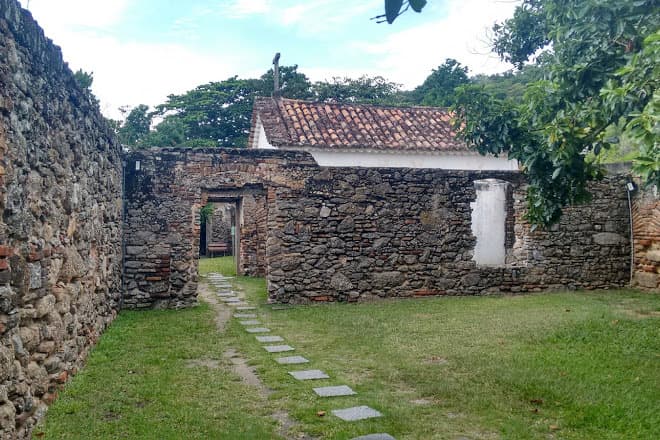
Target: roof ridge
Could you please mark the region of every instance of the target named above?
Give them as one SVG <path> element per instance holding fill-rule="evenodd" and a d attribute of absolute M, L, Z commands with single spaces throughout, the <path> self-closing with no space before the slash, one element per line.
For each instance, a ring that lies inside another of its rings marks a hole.
<path fill-rule="evenodd" d="M 260 100 L 271 99 L 277 102 L 286 100 L 296 102 L 309 104 L 322 105 L 351 106 L 370 107 L 374 107 L 386 109 L 414 109 L 434 111 L 444 111 L 449 113 L 450 111 L 449 107 L 426 106 L 422 105 L 412 105 L 404 104 L 400 105 L 358 102 L 353 103 L 351 102 L 323 101 L 293 98 L 279 97 L 260 97 L 258 96 L 254 98 Z"/>

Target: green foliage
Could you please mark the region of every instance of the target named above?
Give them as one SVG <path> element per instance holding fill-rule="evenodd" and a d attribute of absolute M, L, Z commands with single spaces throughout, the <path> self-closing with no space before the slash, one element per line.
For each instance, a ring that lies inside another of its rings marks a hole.
<path fill-rule="evenodd" d="M 363 76 L 356 79 L 335 77 L 329 82 L 324 81 L 313 83 L 312 90 L 313 99 L 325 102 L 364 103 L 373 104 L 396 104 L 401 102 L 401 85 L 391 82 L 380 76 L 373 77 Z"/>
<path fill-rule="evenodd" d="M 431 73 L 426 79 L 423 84 L 414 89 L 411 94 L 413 101 L 418 104 L 432 106 L 447 107 L 453 105 L 455 101 L 455 89 L 459 86 L 467 84 L 470 82 L 467 74 L 469 69 L 454 59 L 446 59 L 446 61 Z"/>
<path fill-rule="evenodd" d="M 149 106 L 142 104 L 133 108 L 129 113 L 125 121 L 117 131 L 120 142 L 128 147 L 137 148 L 143 146 L 142 141 L 144 139 L 150 134 L 150 129 L 152 118 L 149 112 Z"/>
<path fill-rule="evenodd" d="M 384 4 L 385 14 L 374 17 L 378 19 L 384 18 L 390 25 L 402 14 L 410 8 L 416 12 L 420 13 L 428 1 L 424 0 L 409 0 L 404 2 L 404 0 L 385 0 Z"/>
<path fill-rule="evenodd" d="M 99 101 L 93 93 L 91 89 L 93 82 L 93 72 L 88 72 L 78 69 L 74 74 L 74 79 L 76 83 L 82 90 L 87 97 L 94 105 L 98 106 Z"/>
<path fill-rule="evenodd" d="M 152 113 L 146 105 L 140 105 L 131 110 L 126 120 L 117 130 L 123 144 L 132 148 L 177 146 L 190 147 L 243 147 L 247 144 L 255 96 L 270 96 L 273 92 L 273 74 L 270 70 L 257 79 L 240 79 L 235 76 L 222 81 L 205 84 L 180 95 L 170 95 L 165 103 L 158 106 Z M 399 85 L 388 81 L 381 77 L 335 78 L 329 82 L 324 81 L 313 83 L 295 66 L 281 66 L 280 95 L 288 98 L 301 99 L 312 99 L 331 102 L 372 103 L 395 105 L 402 103 L 404 98 Z M 163 119 L 151 130 L 155 118 Z"/>
<path fill-rule="evenodd" d="M 93 73 L 84 71 L 82 69 L 78 69 L 74 74 L 74 78 L 77 84 L 81 89 L 86 90 L 90 92 L 93 81 Z"/>
<path fill-rule="evenodd" d="M 543 48 L 550 43 L 546 19 L 543 8 L 544 0 L 527 0 L 514 11 L 514 16 L 503 23 L 498 23 L 493 26 L 493 30 L 496 36 L 493 42 L 493 50 L 504 60 L 513 64 L 520 69 L 539 48 Z"/>
<path fill-rule="evenodd" d="M 306 75 L 298 71 L 298 65 L 291 66 L 282 66 L 279 68 L 280 78 L 280 86 L 281 96 L 293 99 L 308 99 L 312 97 L 312 85 Z M 274 89 L 274 78 L 273 69 L 269 69 L 265 74 L 260 77 L 260 83 L 256 91 L 259 96 L 270 96 Z"/>
<path fill-rule="evenodd" d="M 558 221 L 563 205 L 586 201 L 589 196 L 585 188 L 587 181 L 602 177 L 600 166 L 589 158 L 618 143 L 620 138 L 608 135 L 614 126 L 622 127 L 622 133 L 637 143 L 641 153 L 636 166 L 649 181 L 657 182 L 658 144 L 658 85 L 660 60 L 656 37 L 660 23 L 656 1 L 650 0 L 525 0 L 512 19 L 495 27 L 495 50 L 506 59 L 519 65 L 540 51 L 546 51 L 542 58 L 547 78 L 528 83 L 522 102 L 515 102 L 507 97 L 496 98 L 482 89 L 464 88 L 455 108 L 459 117 L 456 122 L 460 134 L 480 151 L 494 153 L 505 152 L 521 162 L 524 172 L 529 176 L 528 205 L 528 219 L 535 224 L 547 225 Z"/>
<path fill-rule="evenodd" d="M 481 74 L 473 76 L 471 79 L 472 84 L 482 85 L 485 91 L 499 99 L 509 99 L 516 103 L 520 103 L 523 99 L 526 87 L 530 83 L 542 79 L 544 70 L 542 66 L 528 64 L 523 66 L 520 70 L 509 71 L 500 74 L 486 75 Z"/>
<path fill-rule="evenodd" d="M 202 207 L 199 212 L 200 214 L 200 223 L 205 225 L 212 216 L 214 211 L 214 207 L 212 203 L 209 203 Z"/>
<path fill-rule="evenodd" d="M 233 77 L 224 81 L 205 84 L 198 87 L 181 95 L 170 95 L 165 103 L 157 106 L 157 113 L 161 115 L 168 115 L 172 118 L 177 118 L 184 126 L 186 140 L 197 139 L 202 139 L 214 145 L 228 147 L 239 145 L 245 145 L 249 130 L 251 109 L 255 92 L 260 87 L 256 80 L 245 80 Z"/>
<path fill-rule="evenodd" d="M 213 82 L 199 86 L 192 90 L 180 95 L 170 95 L 167 101 L 157 107 L 156 114 L 164 117 L 171 125 L 176 121 L 178 125 L 167 128 L 170 134 L 175 127 L 177 135 L 165 138 L 170 142 L 176 142 L 180 145 L 194 147 L 244 147 L 247 143 L 251 120 L 251 114 L 255 96 L 269 96 L 273 91 L 272 69 L 258 79 L 240 79 L 235 76 L 219 82 Z M 305 75 L 297 71 L 297 66 L 284 66 L 280 69 L 281 79 L 281 92 L 283 96 L 294 98 L 310 98 L 311 84 Z M 179 134 L 183 131 L 183 141 Z"/>

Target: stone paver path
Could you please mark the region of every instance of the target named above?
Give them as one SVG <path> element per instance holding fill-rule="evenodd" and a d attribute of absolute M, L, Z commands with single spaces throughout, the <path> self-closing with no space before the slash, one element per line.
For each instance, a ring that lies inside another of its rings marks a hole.
<path fill-rule="evenodd" d="M 269 345 L 263 347 L 267 352 L 272 353 L 278 353 L 296 350 L 292 347 L 288 345 Z"/>
<path fill-rule="evenodd" d="M 384 433 L 380 433 L 376 434 L 371 434 L 354 438 L 351 440 L 396 440 L 395 438 L 388 434 Z"/>
<path fill-rule="evenodd" d="M 268 333 L 272 330 L 265 327 L 247 327 L 261 324 L 256 313 L 256 307 L 252 306 L 241 298 L 242 295 L 234 291 L 229 281 L 230 278 L 217 274 L 210 274 L 209 279 L 211 284 L 217 288 L 217 296 L 228 306 L 232 306 L 236 312 L 250 312 L 248 313 L 234 313 L 234 318 L 243 319 L 240 324 L 246 326 L 245 330 L 249 333 Z M 331 410 L 333 415 L 345 421 L 356 421 L 383 416 L 380 412 L 367 406 L 356 406 L 343 409 Z M 355 391 L 346 385 L 338 385 L 313 388 L 314 394 L 324 398 L 358 395 Z M 292 376 L 300 381 L 329 379 L 330 378 L 324 371 L 311 369 L 309 370 L 293 371 L 287 372 Z M 278 364 L 291 365 L 309 363 L 309 360 L 301 356 L 287 356 L 274 359 Z M 386 433 L 375 433 L 354 438 L 351 440 L 396 440 L 392 436 Z M 296 350 L 291 345 L 267 345 L 262 347 L 269 353 L 280 353 Z M 258 335 L 254 337 L 261 343 L 284 342 L 283 337 L 271 335 Z M 280 309 L 273 306 L 273 310 Z"/>
<path fill-rule="evenodd" d="M 383 415 L 380 412 L 374 409 L 367 406 L 359 406 L 338 410 L 334 410 L 330 412 L 334 415 L 345 421 L 353 421 L 362 420 L 366 419 L 371 418 L 381 417 Z"/>
<path fill-rule="evenodd" d="M 305 370 L 301 371 L 293 371 L 288 373 L 298 380 L 311 380 L 328 379 L 329 377 L 327 374 L 320 370 Z"/>
<path fill-rule="evenodd" d="M 358 394 L 349 387 L 345 385 L 340 386 L 333 386 L 325 387 L 313 388 L 314 392 L 319 396 L 324 397 L 333 397 L 354 395 Z"/>
<path fill-rule="evenodd" d="M 284 340 L 282 337 L 278 336 L 256 336 L 257 341 L 264 343 L 283 342 Z"/>
<path fill-rule="evenodd" d="M 287 357 L 281 357 L 276 359 L 276 361 L 280 364 L 286 365 L 289 364 L 300 364 L 307 363 L 310 361 L 309 360 L 301 356 L 291 356 Z"/>
<path fill-rule="evenodd" d="M 271 331 L 270 329 L 262 327 L 256 327 L 252 328 L 246 328 L 246 331 L 249 333 L 267 333 Z"/>

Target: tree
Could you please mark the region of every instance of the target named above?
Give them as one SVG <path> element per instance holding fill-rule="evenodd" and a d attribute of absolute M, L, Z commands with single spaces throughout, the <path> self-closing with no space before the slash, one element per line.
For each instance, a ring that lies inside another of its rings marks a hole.
<path fill-rule="evenodd" d="M 479 74 L 471 77 L 471 82 L 478 85 L 482 85 L 487 92 L 499 99 L 509 99 L 516 103 L 520 103 L 523 99 L 527 85 L 535 81 L 542 79 L 544 75 L 544 68 L 538 65 L 528 64 L 523 66 L 520 70 L 511 70 L 503 73 L 490 75 Z"/>
<path fill-rule="evenodd" d="M 454 59 L 446 59 L 446 61 L 431 73 L 426 79 L 423 84 L 414 89 L 412 93 L 413 100 L 417 103 L 422 105 L 447 107 L 455 103 L 455 91 L 456 87 L 470 83 L 467 73 L 469 69 Z"/>
<path fill-rule="evenodd" d="M 394 105 L 400 103 L 402 99 L 401 90 L 401 85 L 396 83 L 391 82 L 380 76 L 370 77 L 366 75 L 356 79 L 348 78 L 333 77 L 331 81 L 320 81 L 313 84 L 312 88 L 313 98 L 318 101 L 327 102 L 362 103 L 375 104 L 385 104 Z"/>
<path fill-rule="evenodd" d="M 292 99 L 309 99 L 313 97 L 312 89 L 312 84 L 307 76 L 297 70 L 298 66 L 294 65 L 292 66 L 281 66 L 279 70 L 280 74 L 280 95 Z M 268 96 L 272 94 L 274 90 L 274 76 L 273 69 L 270 69 L 260 77 L 261 84 L 260 89 L 256 92 L 261 96 Z"/>
<path fill-rule="evenodd" d="M 210 145 L 227 147 L 245 145 L 249 130 L 250 120 L 250 114 L 255 93 L 260 87 L 258 80 L 243 80 L 235 76 L 220 82 L 213 82 L 199 86 L 181 95 L 170 95 L 165 103 L 158 106 L 157 111 L 160 115 L 178 119 L 184 126 L 186 140 L 204 140 Z"/>
<path fill-rule="evenodd" d="M 587 200 L 586 182 L 603 176 L 600 166 L 590 158 L 618 143 L 621 138 L 610 134 L 617 131 L 638 143 L 640 155 L 637 167 L 651 183 L 660 184 L 659 157 L 660 111 L 658 84 L 660 80 L 660 15 L 657 8 L 657 0 L 524 0 L 512 18 L 494 26 L 494 49 L 503 58 L 519 66 L 541 52 L 547 78 L 529 83 L 522 101 L 517 103 L 507 98 L 497 98 L 480 86 L 465 86 L 460 91 L 455 109 L 457 113 L 456 126 L 461 136 L 483 153 L 499 154 L 505 152 L 520 161 L 529 181 L 527 218 L 535 224 L 547 225 L 557 221 L 565 205 Z"/>
<path fill-rule="evenodd" d="M 117 132 L 120 142 L 124 145 L 134 148 L 139 147 L 142 140 L 149 135 L 152 121 L 152 116 L 149 112 L 149 106 L 142 104 L 133 108 L 129 113 L 124 123 L 118 128 Z"/>
<path fill-rule="evenodd" d="M 257 79 L 240 79 L 236 76 L 220 81 L 201 85 L 181 95 L 170 95 L 165 103 L 158 105 L 155 114 L 165 118 L 163 122 L 157 126 L 155 132 L 145 141 L 149 144 L 164 142 L 168 145 L 178 141 L 177 145 L 196 147 L 244 147 L 247 143 L 251 121 L 252 108 L 255 96 L 270 96 L 273 92 L 273 74 L 270 70 Z M 298 65 L 280 67 L 281 82 L 281 96 L 306 99 L 311 97 L 311 83 L 308 78 L 297 70 Z M 160 128 L 163 123 L 167 124 Z"/>

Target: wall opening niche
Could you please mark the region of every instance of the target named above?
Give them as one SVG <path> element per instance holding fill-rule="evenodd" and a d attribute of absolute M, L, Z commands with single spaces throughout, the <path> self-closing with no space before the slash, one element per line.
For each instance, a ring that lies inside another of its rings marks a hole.
<path fill-rule="evenodd" d="M 509 222 L 507 220 L 511 195 L 510 184 L 505 181 L 494 179 L 475 180 L 476 200 L 471 203 L 472 213 L 471 221 L 472 233 L 477 238 L 472 259 L 480 266 L 502 266 L 506 265 L 507 246 L 511 240 L 507 236 Z"/>

